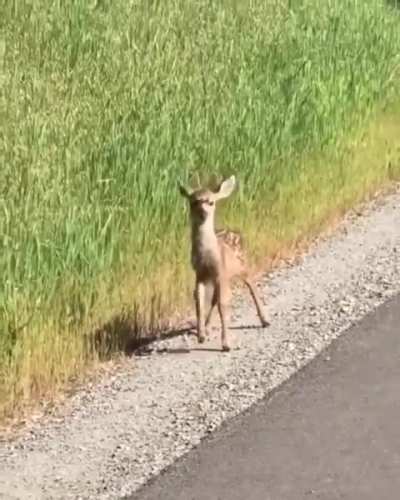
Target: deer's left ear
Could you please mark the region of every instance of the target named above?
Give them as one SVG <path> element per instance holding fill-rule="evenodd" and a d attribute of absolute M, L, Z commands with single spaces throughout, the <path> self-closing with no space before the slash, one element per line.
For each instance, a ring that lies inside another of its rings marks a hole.
<path fill-rule="evenodd" d="M 234 189 L 236 184 L 236 180 L 234 175 L 232 175 L 232 176 L 222 182 L 219 187 L 215 194 L 216 196 L 216 200 L 218 200 L 229 197 L 232 193 Z"/>
<path fill-rule="evenodd" d="M 180 192 L 182 196 L 187 197 L 185 198 L 190 198 L 192 191 L 190 191 L 184 186 L 180 183 L 179 182 L 178 187 Z"/>

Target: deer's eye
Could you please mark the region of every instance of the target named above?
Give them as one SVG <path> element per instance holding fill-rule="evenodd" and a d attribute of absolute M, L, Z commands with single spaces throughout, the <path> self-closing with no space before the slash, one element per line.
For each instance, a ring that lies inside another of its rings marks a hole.
<path fill-rule="evenodd" d="M 214 201 L 210 201 L 212 200 L 208 201 L 208 203 L 211 207 L 212 206 L 214 205 Z"/>

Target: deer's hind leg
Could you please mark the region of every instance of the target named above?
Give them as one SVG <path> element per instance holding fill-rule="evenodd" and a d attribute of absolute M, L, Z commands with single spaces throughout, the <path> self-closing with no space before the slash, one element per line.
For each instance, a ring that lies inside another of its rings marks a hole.
<path fill-rule="evenodd" d="M 228 336 L 229 310 L 230 289 L 228 285 L 224 283 L 224 284 L 219 283 L 216 285 L 217 297 L 217 303 L 221 324 L 221 335 L 222 351 L 230 351 L 231 348 Z"/>
<path fill-rule="evenodd" d="M 264 313 L 262 309 L 260 300 L 254 284 L 248 277 L 243 278 L 243 280 L 248 288 L 255 305 L 257 312 L 259 318 L 262 326 L 267 328 L 270 324 L 266 318 L 265 319 Z"/>

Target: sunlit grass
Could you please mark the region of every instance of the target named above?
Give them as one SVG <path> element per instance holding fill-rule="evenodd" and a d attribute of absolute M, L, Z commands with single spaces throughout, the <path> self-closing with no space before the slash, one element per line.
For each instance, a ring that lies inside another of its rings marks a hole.
<path fill-rule="evenodd" d="M 309 232 L 316 232 L 326 220 L 398 174 L 399 115 L 389 103 L 398 102 L 398 71 L 400 48 L 400 14 L 393 4 L 377 0 L 234 1 L 177 0 L 53 1 L 0 0 L 0 284 L 0 397 L 8 409 L 61 384 L 97 357 L 89 333 L 119 315 L 133 316 L 135 325 L 150 329 L 188 301 L 190 282 L 186 213 L 176 188 L 177 181 L 237 173 L 241 189 L 227 204 L 221 218 L 244 231 L 256 260 L 275 255 Z"/>

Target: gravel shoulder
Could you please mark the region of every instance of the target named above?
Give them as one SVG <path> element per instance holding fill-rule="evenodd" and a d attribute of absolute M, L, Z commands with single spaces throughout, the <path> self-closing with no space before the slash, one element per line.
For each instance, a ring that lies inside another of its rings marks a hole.
<path fill-rule="evenodd" d="M 313 246 L 298 265 L 283 268 L 259 281 L 260 292 L 265 298 L 271 326 L 265 330 L 252 327 L 258 323 L 255 312 L 245 291 L 234 299 L 233 330 L 238 348 L 227 354 L 220 353 L 218 329 L 209 343 L 198 346 L 193 338 L 174 338 L 157 346 L 161 353 L 131 359 L 124 368 L 104 379 L 94 386 L 80 391 L 69 400 L 61 412 L 33 425 L 12 441 L 0 443 L 0 499 L 113 499 L 129 495 L 149 479 L 197 444 L 225 420 L 238 414 L 263 397 L 308 362 L 335 338 L 383 302 L 400 292 L 400 191 L 370 204 L 362 216 L 349 215 L 331 237 Z"/>

